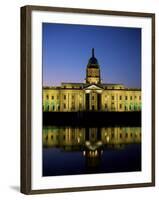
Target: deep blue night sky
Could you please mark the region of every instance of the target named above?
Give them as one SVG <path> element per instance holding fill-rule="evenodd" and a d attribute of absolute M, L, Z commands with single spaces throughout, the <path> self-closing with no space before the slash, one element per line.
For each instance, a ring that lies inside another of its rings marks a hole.
<path fill-rule="evenodd" d="M 47 23 L 43 23 L 43 28 L 42 33 L 43 45 L 43 85 L 46 86 L 60 85 L 62 81 L 63 82 L 84 82 L 86 74 L 86 68 L 88 60 L 91 56 L 91 49 L 95 47 L 95 57 L 97 58 L 100 65 L 101 72 L 101 76 L 104 83 L 122 83 L 129 87 L 141 87 L 141 29 L 137 28 L 126 28 L 116 27 L 81 25 L 59 24 Z"/>

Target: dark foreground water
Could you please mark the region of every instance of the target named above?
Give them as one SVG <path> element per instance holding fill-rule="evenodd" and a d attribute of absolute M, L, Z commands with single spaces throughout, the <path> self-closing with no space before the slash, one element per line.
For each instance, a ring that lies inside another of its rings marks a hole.
<path fill-rule="evenodd" d="M 122 172 L 141 171 L 141 127 L 92 127 L 94 128 L 74 127 L 49 126 L 47 127 L 43 127 L 43 176 L 71 175 L 80 174 L 101 173 Z"/>

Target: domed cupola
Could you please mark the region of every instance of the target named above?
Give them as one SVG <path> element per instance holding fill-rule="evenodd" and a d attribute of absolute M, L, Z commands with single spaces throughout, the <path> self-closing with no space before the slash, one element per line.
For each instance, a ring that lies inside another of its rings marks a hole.
<path fill-rule="evenodd" d="M 94 52 L 94 48 L 92 48 L 92 56 L 89 60 L 87 65 L 86 74 L 86 83 L 92 84 L 95 83 L 93 84 L 97 84 L 101 83 L 100 74 L 100 67 L 98 63 L 98 61 L 95 57 Z"/>
<path fill-rule="evenodd" d="M 98 60 L 95 58 L 94 53 L 94 48 L 92 48 L 92 57 L 89 59 L 87 67 L 90 68 L 95 68 L 93 67 L 98 68 L 99 68 Z"/>

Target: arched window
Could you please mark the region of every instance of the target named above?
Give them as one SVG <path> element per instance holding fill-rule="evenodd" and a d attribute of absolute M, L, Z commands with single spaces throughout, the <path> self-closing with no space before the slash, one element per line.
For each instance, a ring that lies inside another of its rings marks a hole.
<path fill-rule="evenodd" d="M 138 105 L 136 103 L 134 106 L 134 110 L 137 111 L 138 109 Z"/>
<path fill-rule="evenodd" d="M 57 110 L 60 111 L 60 105 L 57 105 Z"/>
<path fill-rule="evenodd" d="M 131 105 L 129 105 L 129 110 L 131 110 Z"/>
<path fill-rule="evenodd" d="M 54 112 L 55 107 L 53 104 L 52 109 Z"/>

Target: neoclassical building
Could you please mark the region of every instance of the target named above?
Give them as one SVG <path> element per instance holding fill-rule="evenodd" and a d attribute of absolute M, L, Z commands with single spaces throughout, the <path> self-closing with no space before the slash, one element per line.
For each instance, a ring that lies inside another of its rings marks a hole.
<path fill-rule="evenodd" d="M 106 83 L 102 83 L 101 79 L 101 75 L 100 66 L 94 54 L 94 47 L 92 50 L 92 55 L 88 62 L 86 69 L 86 77 L 84 83 L 61 83 L 61 86 L 56 86 L 46 87 L 48 86 L 43 87 L 43 112 L 66 112 L 89 111 L 115 111 L 119 112 L 128 111 L 141 111 L 142 104 L 141 101 L 141 88 L 129 88 L 121 84 Z"/>

